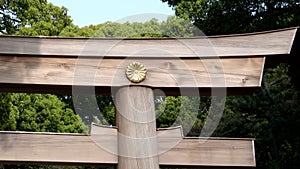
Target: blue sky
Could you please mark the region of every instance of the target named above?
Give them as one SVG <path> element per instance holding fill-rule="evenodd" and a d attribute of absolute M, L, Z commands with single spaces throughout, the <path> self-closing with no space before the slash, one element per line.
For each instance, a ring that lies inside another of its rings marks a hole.
<path fill-rule="evenodd" d="M 96 25 L 108 21 L 117 21 L 121 22 L 128 21 L 137 21 L 141 22 L 154 18 L 161 20 L 165 19 L 168 15 L 174 15 L 174 11 L 165 3 L 163 3 L 159 0 L 98 0 L 47 0 L 51 3 L 58 6 L 64 6 L 69 9 L 69 15 L 73 18 L 73 23 L 81 27 L 83 26 L 87 26 L 92 24 Z"/>

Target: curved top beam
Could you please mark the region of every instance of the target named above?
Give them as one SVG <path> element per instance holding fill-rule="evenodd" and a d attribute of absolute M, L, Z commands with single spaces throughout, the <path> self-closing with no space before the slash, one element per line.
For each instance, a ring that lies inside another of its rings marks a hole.
<path fill-rule="evenodd" d="M 10 36 L 0 36 L 0 54 L 25 55 L 35 55 L 62 57 L 76 57 L 80 56 L 101 57 L 148 57 L 152 58 L 171 57 L 189 58 L 208 57 L 223 57 L 273 55 L 290 54 L 293 43 L 297 31 L 297 27 L 277 30 L 252 33 L 221 36 L 200 37 L 188 38 L 160 38 L 156 39 L 150 38 L 113 39 L 101 38 L 73 38 L 51 37 L 32 37 Z"/>

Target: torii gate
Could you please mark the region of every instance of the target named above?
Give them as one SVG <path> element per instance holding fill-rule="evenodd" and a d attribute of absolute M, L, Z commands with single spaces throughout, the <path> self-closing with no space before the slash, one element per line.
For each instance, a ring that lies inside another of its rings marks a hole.
<path fill-rule="evenodd" d="M 218 89 L 227 88 L 227 94 L 243 94 L 251 92 L 260 86 L 265 63 L 271 63 L 280 57 L 290 55 L 296 33 L 298 28 L 290 28 L 278 30 L 246 34 L 208 37 L 174 39 L 170 38 L 156 39 L 100 39 L 41 37 L 0 36 L 0 91 L 11 92 L 48 93 L 70 93 L 91 92 L 90 87 L 95 88 L 96 94 L 114 94 L 115 99 L 117 128 L 113 128 L 92 124 L 90 135 L 19 132 L 0 132 L 0 163 L 67 164 L 84 164 L 117 165 L 119 169 L 158 169 L 159 165 L 174 166 L 196 166 L 205 168 L 240 167 L 256 167 L 255 158 L 254 139 L 215 138 L 186 138 L 182 136 L 181 128 L 161 129 L 157 131 L 155 121 L 153 89 L 160 89 L 168 95 L 175 95 L 188 94 L 195 95 L 195 91 L 205 94 L 223 95 Z"/>

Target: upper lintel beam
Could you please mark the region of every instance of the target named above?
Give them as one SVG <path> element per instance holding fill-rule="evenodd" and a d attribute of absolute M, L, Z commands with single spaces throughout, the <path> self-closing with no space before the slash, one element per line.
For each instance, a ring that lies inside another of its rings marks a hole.
<path fill-rule="evenodd" d="M 45 56 L 68 57 L 88 56 L 93 57 L 148 57 L 152 58 L 173 57 L 187 58 L 210 57 L 214 57 L 257 56 L 290 54 L 297 28 L 289 28 L 280 30 L 243 34 L 220 36 L 199 37 L 189 38 L 164 38 L 152 39 L 146 38 L 118 39 L 96 38 L 72 38 L 50 37 L 31 37 L 9 36 L 0 36 L 0 54 L 25 55 L 33 56 L 38 55 Z"/>

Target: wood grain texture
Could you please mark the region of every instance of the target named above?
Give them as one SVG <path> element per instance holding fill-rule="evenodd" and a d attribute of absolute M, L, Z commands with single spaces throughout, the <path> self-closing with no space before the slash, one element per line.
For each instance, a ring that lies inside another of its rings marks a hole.
<path fill-rule="evenodd" d="M 209 91 L 213 88 L 220 88 L 224 87 L 231 88 L 246 88 L 260 87 L 261 75 L 263 71 L 264 61 L 264 57 L 246 58 L 196 59 L 115 59 L 99 59 L 88 58 L 84 59 L 70 58 L 29 57 L 14 56 L 0 56 L 0 79 L 1 89 L 10 88 L 11 91 L 18 90 L 24 85 L 37 85 L 31 90 L 45 91 L 54 86 L 61 86 L 61 92 L 67 91 L 66 88 L 70 90 L 75 86 L 88 86 L 98 88 L 101 92 L 110 94 L 111 87 L 116 87 L 132 85 L 137 85 L 148 86 L 154 88 L 168 89 L 174 91 L 175 95 L 181 94 L 179 90 L 174 90 L 174 88 L 198 90 L 199 87 Z M 148 71 L 146 78 L 142 83 L 136 84 L 131 82 L 126 78 L 125 71 L 127 66 L 134 61 L 139 61 L 144 65 Z"/>
<path fill-rule="evenodd" d="M 176 39 L 172 38 L 154 39 L 117 39 L 75 38 L 41 37 L 29 37 L 7 36 L 0 36 L 0 54 L 38 55 L 54 55 L 62 57 L 71 56 L 75 57 L 79 56 L 86 57 L 84 56 L 100 57 L 104 56 L 109 57 L 149 57 L 153 58 L 170 57 L 193 57 L 197 58 L 202 57 L 220 57 L 270 55 L 289 54 L 291 49 L 297 28 L 290 28 L 286 29 L 263 32 L 259 32 L 247 34 L 224 36 L 190 38 L 180 38 Z"/>
<path fill-rule="evenodd" d="M 91 135 L 54 134 L 48 133 L 35 133 L 13 132 L 0 132 L 0 163 L 5 163 L 18 164 L 22 163 L 47 164 L 68 164 L 73 165 L 77 164 L 116 165 L 118 162 L 118 156 L 114 153 L 110 151 L 110 147 L 117 147 L 117 128 L 101 127 L 92 124 Z M 159 164 L 162 166 L 197 166 L 203 168 L 235 168 L 255 167 L 254 139 L 216 138 L 186 138 L 182 137 L 181 127 L 169 129 L 158 129 L 157 136 L 159 151 Z"/>
<path fill-rule="evenodd" d="M 114 155 L 107 152 L 103 149 L 90 140 L 89 136 L 79 135 L 71 135 L 39 134 L 29 133 L 25 134 L 21 133 L 0 133 L 0 161 L 3 163 L 25 163 L 43 163 L 80 164 L 97 164 L 101 163 L 106 164 L 117 164 L 117 157 Z"/>
<path fill-rule="evenodd" d="M 221 138 L 199 138 L 183 137 L 182 127 L 174 127 L 176 128 L 158 129 L 157 133 L 158 137 L 159 147 L 159 152 L 160 154 L 159 159 L 160 165 L 167 166 L 187 166 L 216 167 L 256 167 L 254 148 L 254 140 L 252 139 Z"/>
<path fill-rule="evenodd" d="M 250 166 L 255 167 L 255 161 L 253 158 L 253 154 L 251 151 L 254 143 L 248 140 L 216 140 L 212 139 L 201 142 L 201 139 L 184 139 L 176 145 L 176 146 L 165 153 L 160 155 L 160 165 L 173 166 L 228 166 L 235 167 L 240 166 L 248 167 Z"/>
<path fill-rule="evenodd" d="M 123 87 L 117 90 L 115 96 L 116 118 L 116 123 L 118 127 L 118 169 L 159 169 L 158 153 L 158 149 L 156 135 L 156 119 L 155 112 L 154 97 L 152 89 L 145 87 L 133 86 L 131 87 Z"/>

